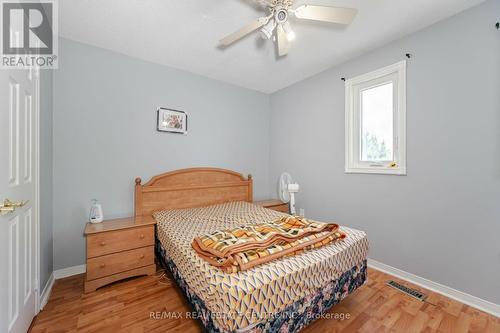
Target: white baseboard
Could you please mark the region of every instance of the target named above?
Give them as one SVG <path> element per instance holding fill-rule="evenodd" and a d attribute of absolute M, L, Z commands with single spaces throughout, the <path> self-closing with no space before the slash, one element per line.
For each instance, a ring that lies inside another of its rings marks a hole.
<path fill-rule="evenodd" d="M 40 296 L 40 305 L 39 309 L 42 310 L 44 308 L 48 301 L 55 281 L 54 274 L 55 273 L 52 273 L 49 278 Z"/>
<path fill-rule="evenodd" d="M 54 277 L 56 280 L 68 277 L 75 275 L 82 274 L 86 272 L 86 265 L 84 264 L 82 265 L 74 266 L 61 269 L 54 271 Z"/>
<path fill-rule="evenodd" d="M 393 267 L 371 259 L 368 259 L 368 267 L 375 269 L 404 280 L 424 288 L 440 294 L 480 310 L 500 318 L 500 305 L 496 304 L 446 286 L 429 280 Z"/>

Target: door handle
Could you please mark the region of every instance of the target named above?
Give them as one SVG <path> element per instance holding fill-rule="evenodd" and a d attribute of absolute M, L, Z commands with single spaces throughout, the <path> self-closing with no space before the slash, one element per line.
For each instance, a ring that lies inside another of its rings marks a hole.
<path fill-rule="evenodd" d="M 11 200 L 7 199 L 6 198 L 2 204 L 0 204 L 0 215 L 5 215 L 13 212 L 18 208 L 25 206 L 28 202 L 29 201 L 25 201 L 13 202 Z"/>

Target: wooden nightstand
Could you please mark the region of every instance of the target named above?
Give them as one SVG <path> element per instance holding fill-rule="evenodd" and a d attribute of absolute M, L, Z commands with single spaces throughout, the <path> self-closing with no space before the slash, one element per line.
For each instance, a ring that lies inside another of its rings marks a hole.
<path fill-rule="evenodd" d="M 255 201 L 254 204 L 257 205 L 270 209 L 281 212 L 289 213 L 289 206 L 288 204 L 276 199 L 273 199 L 269 200 Z"/>
<path fill-rule="evenodd" d="M 136 218 L 132 217 L 119 219 L 110 220 L 97 224 L 87 223 L 84 233 L 86 237 L 87 251 L 87 258 L 85 286 L 85 293 L 94 291 L 98 288 L 113 282 L 134 276 L 145 275 L 151 275 L 155 273 L 156 269 L 154 262 L 154 244 L 155 240 L 154 229 L 156 221 L 152 218 Z"/>

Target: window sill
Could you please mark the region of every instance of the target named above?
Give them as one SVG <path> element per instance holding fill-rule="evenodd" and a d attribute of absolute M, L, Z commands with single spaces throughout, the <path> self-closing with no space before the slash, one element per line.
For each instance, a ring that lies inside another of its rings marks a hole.
<path fill-rule="evenodd" d="M 355 168 L 351 167 L 346 167 L 345 169 L 345 173 L 348 174 L 373 174 L 392 175 L 405 176 L 407 175 L 406 170 L 407 169 L 395 168 L 383 168 L 385 167 L 377 168 L 363 168 L 359 167 Z"/>

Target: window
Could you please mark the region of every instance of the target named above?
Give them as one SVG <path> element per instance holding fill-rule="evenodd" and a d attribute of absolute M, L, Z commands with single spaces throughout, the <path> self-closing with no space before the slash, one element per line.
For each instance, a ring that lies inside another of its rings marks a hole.
<path fill-rule="evenodd" d="M 393 65 L 347 80 L 345 84 L 346 92 L 346 151 L 345 172 L 350 173 L 372 173 L 405 175 L 406 171 L 406 62 L 403 61 Z"/>

